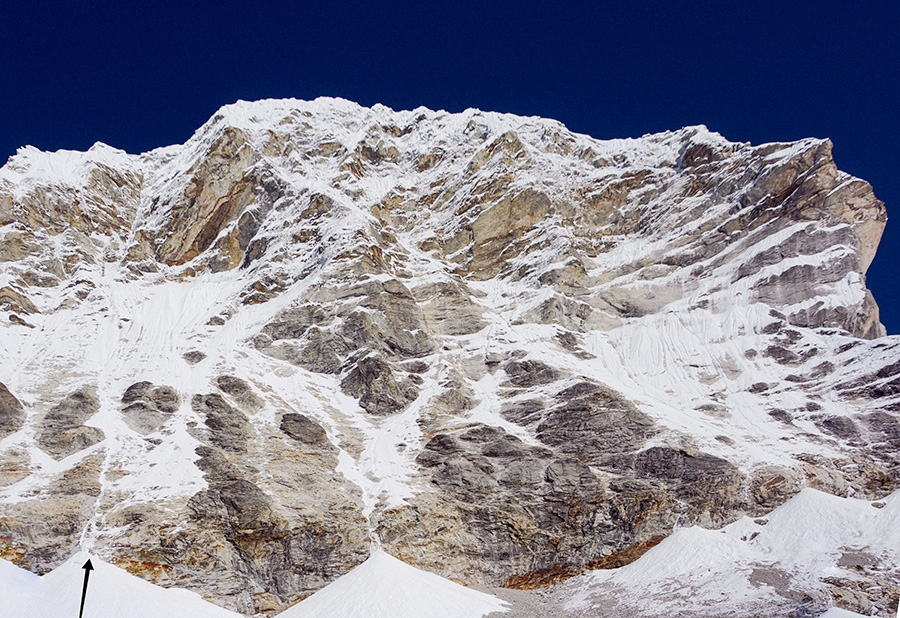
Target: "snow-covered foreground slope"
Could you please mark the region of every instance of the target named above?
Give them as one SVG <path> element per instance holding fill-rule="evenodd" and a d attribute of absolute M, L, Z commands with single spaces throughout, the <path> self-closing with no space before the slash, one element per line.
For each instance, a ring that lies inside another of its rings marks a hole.
<path fill-rule="evenodd" d="M 373 542 L 411 565 L 463 583 L 524 589 L 551 585 L 593 568 L 625 565 L 675 531 L 693 524 L 713 528 L 768 512 L 805 488 L 867 500 L 882 499 L 900 486 L 900 339 L 885 334 L 864 278 L 886 220 L 869 184 L 837 170 L 827 139 L 760 145 L 732 143 L 700 126 L 627 140 L 595 140 L 549 120 L 479 112 L 403 111 L 324 99 L 246 102 L 224 107 L 185 143 L 133 156 L 98 143 L 85 153 L 23 149 L 0 170 L 0 498 L 0 558 L 45 574 L 82 549 L 155 584 L 185 587 L 236 611 L 274 615 L 365 562 Z"/>
<path fill-rule="evenodd" d="M 163 616 L 174 618 L 239 618 L 239 614 L 229 611 L 205 601 L 198 594 L 185 590 L 163 588 L 149 583 L 94 557 L 90 557 L 94 569 L 91 573 L 83 611 L 85 618 L 158 618 Z M 78 617 L 84 578 L 83 566 L 89 557 L 85 552 L 79 552 L 51 572 L 39 577 L 2 560 L 0 566 L 0 618 L 16 618 Z"/>
<path fill-rule="evenodd" d="M 365 562 L 315 594 L 280 614 L 284 618 L 480 618 L 495 611 L 504 611 L 505 603 L 492 595 L 477 591 L 407 565 L 377 549 Z M 146 582 L 94 557 L 84 611 L 85 618 L 158 618 L 162 616 L 176 618 L 235 618 L 239 615 L 216 606 L 185 590 L 163 588 Z M 83 587 L 83 565 L 89 556 L 81 552 L 41 578 L 0 559 L 0 618 L 45 618 L 49 616 L 77 616 Z"/>
<path fill-rule="evenodd" d="M 834 496 L 806 488 L 783 505 L 761 519 L 743 518 L 717 531 L 695 527 L 680 529 L 633 563 L 618 569 L 592 572 L 569 581 L 554 595 L 569 610 L 595 611 L 600 616 L 631 612 L 637 615 L 654 616 L 671 615 L 692 616 L 785 615 L 801 610 L 808 616 L 833 604 L 868 615 L 893 616 L 900 594 L 900 491 L 876 502 Z M 884 587 L 884 600 L 879 600 L 878 587 Z"/>
<path fill-rule="evenodd" d="M 361 565 L 309 598 L 280 614 L 284 618 L 480 618 L 488 613 L 504 610 L 505 604 L 494 596 L 473 590 L 402 563 L 379 550 Z M 94 570 L 90 576 L 84 611 L 85 618 L 158 618 L 162 616 L 176 618 L 236 618 L 240 615 L 211 604 L 192 592 L 155 586 L 93 557 Z M 83 565 L 89 557 L 80 552 L 48 574 L 40 577 L 0 559 L 0 618 L 45 618 L 49 616 L 77 616 L 83 587 Z"/>
<path fill-rule="evenodd" d="M 410 566 L 377 549 L 364 563 L 323 589 L 279 615 L 282 618 L 343 618 L 349 616 L 361 618 L 480 618 L 489 613 L 505 610 L 505 604 L 494 596 L 470 589 L 448 580 Z"/>
<path fill-rule="evenodd" d="M 822 618 L 859 618 L 864 615 L 858 613 L 845 610 L 838 608 L 831 608 L 819 617 Z"/>

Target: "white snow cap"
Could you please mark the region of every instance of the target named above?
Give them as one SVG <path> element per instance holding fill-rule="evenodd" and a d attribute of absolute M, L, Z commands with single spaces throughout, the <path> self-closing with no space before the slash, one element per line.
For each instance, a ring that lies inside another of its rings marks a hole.
<path fill-rule="evenodd" d="M 479 618 L 493 612 L 506 610 L 506 604 L 495 596 L 470 589 L 443 578 L 408 565 L 379 549 L 374 552 L 368 560 L 336 581 L 280 614 L 279 618 L 406 618 Z"/>

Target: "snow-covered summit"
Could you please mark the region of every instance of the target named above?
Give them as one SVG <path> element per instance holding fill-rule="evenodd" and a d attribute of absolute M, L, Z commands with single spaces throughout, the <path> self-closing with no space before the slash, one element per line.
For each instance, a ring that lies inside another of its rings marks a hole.
<path fill-rule="evenodd" d="M 869 185 L 836 169 L 827 139 L 763 145 L 733 143 L 701 126 L 631 139 L 599 140 L 569 132 L 557 121 L 483 112 L 371 109 L 338 99 L 238 102 L 221 110 L 185 143 L 133 156 L 99 144 L 86 153 L 19 151 L 0 173 L 0 410 L 0 554 L 43 573 L 84 549 L 159 585 L 188 587 L 242 612 L 274 614 L 365 561 L 374 540 L 408 564 L 463 582 L 527 588 L 552 584 L 594 567 L 624 564 L 684 525 L 715 527 L 772 510 L 808 486 L 840 496 L 878 499 L 896 490 L 900 395 L 897 339 L 886 337 L 864 278 L 886 218 Z"/>

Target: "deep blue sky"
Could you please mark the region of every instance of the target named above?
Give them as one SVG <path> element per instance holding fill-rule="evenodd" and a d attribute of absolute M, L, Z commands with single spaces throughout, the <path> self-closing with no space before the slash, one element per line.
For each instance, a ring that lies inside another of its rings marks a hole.
<path fill-rule="evenodd" d="M 222 105 L 244 98 L 340 96 L 368 105 L 379 102 L 398 110 L 424 106 L 458 112 L 468 107 L 556 118 L 573 130 L 601 138 L 633 136 L 702 123 L 732 140 L 757 143 L 830 136 L 839 168 L 870 181 L 892 215 L 900 221 L 900 1 L 745 2 L 715 1 L 681 2 L 424 2 L 185 2 L 151 3 L 97 0 L 63 2 L 9 0 L 0 14 L 0 162 L 27 143 L 43 149 L 84 149 L 99 140 L 134 153 L 185 140 Z M 890 333 L 900 333 L 900 288 L 895 257 L 900 249 L 900 223 L 891 221 L 868 279 Z"/>

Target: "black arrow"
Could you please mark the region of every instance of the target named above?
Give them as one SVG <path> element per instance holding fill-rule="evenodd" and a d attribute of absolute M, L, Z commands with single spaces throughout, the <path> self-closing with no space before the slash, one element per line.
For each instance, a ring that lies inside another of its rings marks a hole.
<path fill-rule="evenodd" d="M 89 574 L 94 569 L 89 558 L 82 567 L 85 571 L 84 576 L 84 580 L 83 589 L 80 608 L 79 613 L 79 618 L 82 618 L 83 611 L 86 594 L 88 584 Z"/>

